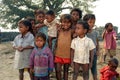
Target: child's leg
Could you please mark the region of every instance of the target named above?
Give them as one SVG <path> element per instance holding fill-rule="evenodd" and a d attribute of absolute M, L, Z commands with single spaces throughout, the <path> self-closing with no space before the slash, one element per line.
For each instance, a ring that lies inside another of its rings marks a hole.
<path fill-rule="evenodd" d="M 33 80 L 34 80 L 34 74 L 30 72 L 30 68 L 27 69 L 30 76 L 30 79 Z"/>
<path fill-rule="evenodd" d="M 52 37 L 49 36 L 48 39 L 48 44 L 50 49 L 52 50 Z"/>
<path fill-rule="evenodd" d="M 79 71 L 80 65 L 79 63 L 75 63 L 74 61 L 74 71 L 73 76 L 73 80 L 77 80 L 78 75 Z"/>
<path fill-rule="evenodd" d="M 83 80 L 89 80 L 89 64 L 82 64 L 83 72 Z"/>
<path fill-rule="evenodd" d="M 55 63 L 56 76 L 57 80 L 62 80 L 61 72 L 62 68 L 61 70 L 62 67 L 62 64 L 58 63 Z"/>
<path fill-rule="evenodd" d="M 63 78 L 64 80 L 68 80 L 68 76 L 69 64 L 64 64 L 64 69 Z"/>
<path fill-rule="evenodd" d="M 91 72 L 93 76 L 93 80 L 97 80 L 97 55 L 94 55 L 93 64 L 91 70 Z"/>
<path fill-rule="evenodd" d="M 24 76 L 24 69 L 19 69 L 19 80 L 23 80 Z"/>

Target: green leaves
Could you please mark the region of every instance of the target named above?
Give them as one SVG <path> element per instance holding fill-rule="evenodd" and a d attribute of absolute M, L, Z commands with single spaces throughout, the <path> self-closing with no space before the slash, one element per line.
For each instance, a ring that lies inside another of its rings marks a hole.
<path fill-rule="evenodd" d="M 57 15 L 61 13 L 62 10 L 67 9 L 71 9 L 75 7 L 81 8 L 80 9 L 87 13 L 90 12 L 90 13 L 92 12 L 88 9 L 91 7 L 93 7 L 93 5 L 91 3 L 97 0 L 2 0 L 0 3 L 1 7 L 0 8 L 0 14 L 1 12 L 0 16 L 1 20 L 0 18 L 1 23 L 0 26 L 4 27 L 5 29 L 5 25 L 7 28 L 7 24 L 11 24 L 12 25 L 11 28 L 15 28 L 17 27 L 17 23 L 19 20 L 28 16 L 34 17 L 34 14 L 33 13 L 35 9 L 41 9 L 46 10 L 51 9 L 55 11 Z"/>

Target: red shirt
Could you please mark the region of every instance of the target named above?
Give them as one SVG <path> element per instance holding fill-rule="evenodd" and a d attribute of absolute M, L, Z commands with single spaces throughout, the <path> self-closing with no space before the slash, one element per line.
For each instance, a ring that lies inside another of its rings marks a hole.
<path fill-rule="evenodd" d="M 111 80 L 115 79 L 120 75 L 115 71 L 110 70 L 109 66 L 107 66 L 103 67 L 100 71 L 101 75 L 100 80 Z"/>

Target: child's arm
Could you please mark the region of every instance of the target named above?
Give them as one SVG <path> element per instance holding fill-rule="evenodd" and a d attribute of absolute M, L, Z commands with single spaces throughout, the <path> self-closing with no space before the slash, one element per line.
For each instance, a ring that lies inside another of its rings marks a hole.
<path fill-rule="evenodd" d="M 102 34 L 102 38 L 104 39 L 106 31 L 106 29 L 105 29 Z"/>
<path fill-rule="evenodd" d="M 33 50 L 30 56 L 30 72 L 33 73 L 34 71 L 34 60 L 35 54 L 35 50 Z"/>
<path fill-rule="evenodd" d="M 73 68 L 73 63 L 74 53 L 74 49 L 71 48 L 71 56 L 70 54 L 71 58 L 70 56 L 71 60 L 71 65 Z"/>
<path fill-rule="evenodd" d="M 97 42 L 96 49 L 96 53 L 99 57 L 99 41 L 97 37 L 97 41 L 96 39 Z"/>
<path fill-rule="evenodd" d="M 89 67 L 92 68 L 94 55 L 94 50 L 90 50 L 90 63 Z"/>
<path fill-rule="evenodd" d="M 89 65 L 90 69 L 92 66 L 94 55 L 94 50 L 96 47 L 93 41 L 91 40 L 93 39 L 90 39 L 89 44 L 89 49 L 90 61 L 90 67 Z"/>
<path fill-rule="evenodd" d="M 53 69 L 54 67 L 54 65 L 53 54 L 51 50 L 49 48 L 48 52 L 49 58 L 48 56 L 49 65 L 48 69 L 50 73 Z"/>

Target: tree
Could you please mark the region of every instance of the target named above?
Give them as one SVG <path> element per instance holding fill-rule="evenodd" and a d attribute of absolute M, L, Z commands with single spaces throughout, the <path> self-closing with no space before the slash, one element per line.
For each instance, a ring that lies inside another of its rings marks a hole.
<path fill-rule="evenodd" d="M 9 24 L 12 24 L 12 27 L 10 28 L 16 28 L 16 25 L 19 20 L 28 16 L 34 17 L 34 14 L 33 13 L 35 9 L 41 9 L 46 10 L 51 9 L 55 11 L 57 15 L 61 13 L 62 10 L 67 9 L 71 9 L 75 7 L 80 8 L 82 10 L 84 11 L 82 12 L 90 13 L 92 12 L 88 9 L 92 7 L 93 9 L 94 5 L 93 7 L 92 2 L 98 1 L 96 0 L 2 0 L 0 3 L 1 7 L 0 8 L 0 14 L 1 12 L 0 16 L 1 26 L 5 28 L 7 28 L 5 27 Z"/>

